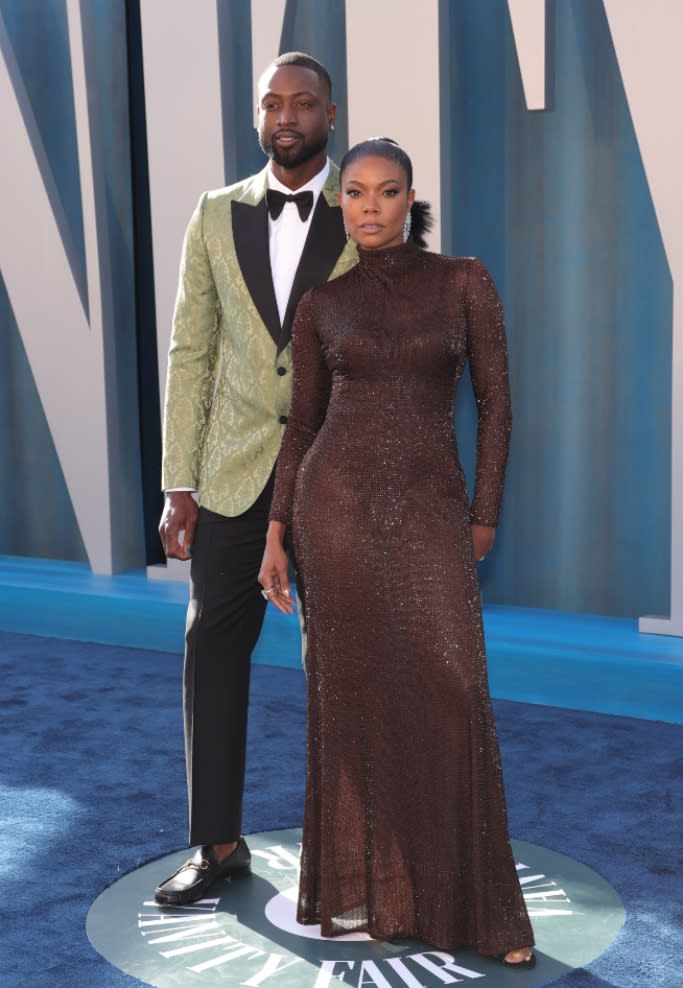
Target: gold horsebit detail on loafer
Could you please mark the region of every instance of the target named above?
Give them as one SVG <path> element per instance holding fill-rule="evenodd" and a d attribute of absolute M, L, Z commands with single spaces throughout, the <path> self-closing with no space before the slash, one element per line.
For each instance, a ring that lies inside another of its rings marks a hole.
<path fill-rule="evenodd" d="M 208 870 L 209 866 L 209 862 L 205 859 L 201 859 L 198 863 L 195 859 L 188 859 L 183 866 L 182 864 L 180 871 L 191 867 L 200 869 L 201 870 Z"/>

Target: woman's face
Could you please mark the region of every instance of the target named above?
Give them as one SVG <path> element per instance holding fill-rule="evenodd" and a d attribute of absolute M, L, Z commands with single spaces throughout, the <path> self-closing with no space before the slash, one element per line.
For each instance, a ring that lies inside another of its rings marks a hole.
<path fill-rule="evenodd" d="M 342 209 L 346 228 L 349 235 L 361 248 L 376 249 L 391 247 L 402 243 L 405 217 L 415 198 L 414 190 L 408 190 L 406 173 L 398 163 L 376 156 L 368 156 L 356 160 L 345 169 L 342 178 L 338 201 Z"/>

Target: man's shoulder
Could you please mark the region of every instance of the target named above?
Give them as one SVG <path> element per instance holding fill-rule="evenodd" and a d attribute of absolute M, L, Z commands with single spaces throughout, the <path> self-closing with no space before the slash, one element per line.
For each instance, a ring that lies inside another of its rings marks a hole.
<path fill-rule="evenodd" d="M 268 185 L 268 166 L 266 165 L 262 170 L 229 185 L 205 191 L 201 198 L 210 201 L 217 201 L 234 199 L 238 200 L 254 198 L 258 201 L 263 195 Z M 328 175 L 324 186 L 325 190 L 337 191 L 339 184 L 339 167 L 330 158 Z"/>
<path fill-rule="evenodd" d="M 203 198 L 206 204 L 213 204 L 220 205 L 232 201 L 243 201 L 255 204 L 261 200 L 265 192 L 267 185 L 266 168 L 261 171 L 228 186 L 205 192 Z"/>
<path fill-rule="evenodd" d="M 339 166 L 331 159 L 329 159 L 329 170 L 326 185 L 331 185 L 338 188 L 339 183 L 340 171 Z"/>
<path fill-rule="evenodd" d="M 262 170 L 227 186 L 204 192 L 201 198 L 204 204 L 214 203 L 219 205 L 232 201 L 241 201 L 256 204 L 262 199 L 268 186 L 268 166 L 265 166 Z M 339 167 L 330 159 L 330 166 L 324 189 L 326 196 L 332 203 L 336 204 L 335 200 L 329 198 L 336 196 L 339 186 Z"/>

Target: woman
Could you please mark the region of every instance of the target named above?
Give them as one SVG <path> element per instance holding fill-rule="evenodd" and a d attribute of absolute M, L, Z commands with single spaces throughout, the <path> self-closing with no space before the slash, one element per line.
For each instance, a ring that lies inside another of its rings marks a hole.
<path fill-rule="evenodd" d="M 501 500 L 510 426 L 507 356 L 501 305 L 489 274 L 477 259 L 453 259 L 423 251 L 408 234 L 411 220 L 419 243 L 425 227 L 425 204 L 415 204 L 410 159 L 394 142 L 375 138 L 351 149 L 342 161 L 340 201 L 348 234 L 358 245 L 359 264 L 347 274 L 308 293 L 299 305 L 293 332 L 294 387 L 291 411 L 279 460 L 265 554 L 259 578 L 265 596 L 282 611 L 293 610 L 283 541 L 291 526 L 307 623 L 308 767 L 298 917 L 302 924 L 320 923 L 324 937 L 362 930 L 379 939 L 414 937 L 446 950 L 468 945 L 511 966 L 530 968 L 535 962 L 532 933 L 509 843 L 497 737 L 489 698 L 476 565 L 492 547 Z M 479 415 L 475 492 L 470 508 L 455 445 L 452 416 L 455 389 L 468 359 Z"/>

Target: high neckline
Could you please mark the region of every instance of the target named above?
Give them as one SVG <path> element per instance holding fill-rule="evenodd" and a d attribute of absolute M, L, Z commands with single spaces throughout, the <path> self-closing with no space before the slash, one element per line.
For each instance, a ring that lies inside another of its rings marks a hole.
<path fill-rule="evenodd" d="M 410 239 L 408 242 L 385 248 L 371 249 L 357 247 L 360 267 L 369 271 L 385 271 L 401 269 L 412 263 L 416 257 L 422 253 L 421 249 Z"/>

